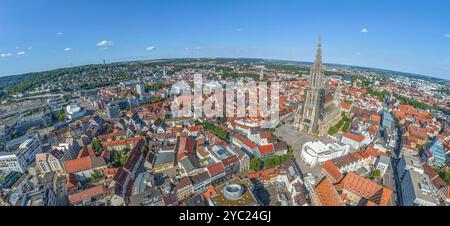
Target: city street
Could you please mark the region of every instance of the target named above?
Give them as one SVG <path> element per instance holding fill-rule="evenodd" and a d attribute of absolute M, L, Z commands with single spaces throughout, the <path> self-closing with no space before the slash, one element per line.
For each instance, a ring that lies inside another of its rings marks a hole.
<path fill-rule="evenodd" d="M 394 176 L 396 189 L 395 188 L 396 194 L 396 198 L 397 204 L 398 206 L 402 206 L 402 193 L 400 183 L 400 179 L 397 170 L 397 166 L 400 159 L 401 145 L 402 144 L 401 140 L 401 136 L 398 136 L 397 139 L 397 146 L 395 150 L 391 154 L 391 165 L 393 169 Z M 396 128 L 398 129 L 398 134 L 402 134 L 400 128 Z"/>

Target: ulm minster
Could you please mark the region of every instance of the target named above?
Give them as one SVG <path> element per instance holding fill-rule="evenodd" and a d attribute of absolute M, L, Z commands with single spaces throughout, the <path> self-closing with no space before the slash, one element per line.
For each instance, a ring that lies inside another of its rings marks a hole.
<path fill-rule="evenodd" d="M 306 98 L 301 108 L 299 108 L 295 116 L 295 126 L 302 131 L 310 133 L 315 133 L 321 135 L 321 136 L 327 134 L 329 128 L 341 120 L 341 100 L 340 85 L 334 94 L 325 88 L 325 83 L 322 66 L 322 55 L 320 39 L 319 37 L 316 58 L 311 69 L 309 82 L 310 86 L 306 94 Z"/>

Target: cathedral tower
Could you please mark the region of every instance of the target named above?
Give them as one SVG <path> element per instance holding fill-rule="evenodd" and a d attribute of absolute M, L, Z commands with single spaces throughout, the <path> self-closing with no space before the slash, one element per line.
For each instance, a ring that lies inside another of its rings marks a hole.
<path fill-rule="evenodd" d="M 341 119 L 340 99 L 343 97 L 339 86 L 335 93 L 333 102 L 327 104 L 325 108 L 325 98 L 327 91 L 325 88 L 325 81 L 323 73 L 321 43 L 320 37 L 319 36 L 315 61 L 311 68 L 309 82 L 310 82 L 310 86 L 306 93 L 306 97 L 303 104 L 298 109 L 295 115 L 294 125 L 301 131 L 309 133 L 314 133 L 320 135 L 325 135 L 330 127 Z"/>

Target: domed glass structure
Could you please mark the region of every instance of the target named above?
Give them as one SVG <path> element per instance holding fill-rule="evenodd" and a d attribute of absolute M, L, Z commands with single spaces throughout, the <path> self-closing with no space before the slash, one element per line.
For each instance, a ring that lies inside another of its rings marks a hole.
<path fill-rule="evenodd" d="M 227 184 L 223 189 L 223 193 L 225 197 L 226 198 L 230 200 L 237 200 L 241 199 L 244 194 L 245 190 L 244 186 L 243 186 L 239 184 Z"/>

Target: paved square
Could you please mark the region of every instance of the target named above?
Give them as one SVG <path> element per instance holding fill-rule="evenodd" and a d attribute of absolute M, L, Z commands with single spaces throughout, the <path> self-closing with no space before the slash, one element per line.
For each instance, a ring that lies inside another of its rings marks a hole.
<path fill-rule="evenodd" d="M 331 141 L 327 137 L 323 137 L 319 138 L 318 137 L 314 137 L 306 133 L 298 131 L 292 124 L 286 124 L 276 129 L 275 134 L 280 140 L 285 141 L 288 145 L 292 147 L 294 156 L 302 172 L 303 176 L 307 176 L 307 174 L 313 175 L 316 180 L 316 183 L 320 181 L 323 177 L 321 174 L 321 166 L 311 167 L 302 160 L 301 155 L 303 145 L 308 142 L 321 140 L 321 141 L 326 143 Z"/>

